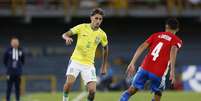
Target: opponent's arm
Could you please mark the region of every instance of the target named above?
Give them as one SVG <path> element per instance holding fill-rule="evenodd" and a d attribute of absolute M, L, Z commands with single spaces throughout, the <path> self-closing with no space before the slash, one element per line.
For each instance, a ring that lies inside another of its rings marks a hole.
<path fill-rule="evenodd" d="M 145 51 L 143 50 L 146 50 L 149 45 L 149 43 L 147 42 L 145 42 L 141 44 L 137 49 L 130 63 L 127 68 L 127 71 L 126 72 L 128 73 L 128 77 L 130 77 L 134 74 L 136 70 L 135 71 L 136 67 L 135 69 L 135 64 L 140 55 Z"/>
<path fill-rule="evenodd" d="M 172 80 L 172 85 L 175 81 L 175 66 L 176 58 L 178 50 L 179 49 L 175 46 L 173 46 L 171 47 L 170 56 L 170 78 L 168 79 Z"/>

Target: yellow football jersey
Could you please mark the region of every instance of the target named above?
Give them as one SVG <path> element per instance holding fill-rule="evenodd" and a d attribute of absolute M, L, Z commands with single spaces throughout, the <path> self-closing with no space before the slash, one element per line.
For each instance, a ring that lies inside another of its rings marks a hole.
<path fill-rule="evenodd" d="M 101 44 L 104 48 L 108 43 L 107 37 L 105 32 L 100 28 L 99 29 L 94 31 L 91 27 L 89 23 L 85 23 L 87 24 L 80 24 L 70 29 L 70 30 L 73 34 L 73 35 L 77 34 L 77 43 L 73 53 L 71 57 L 71 60 L 76 61 L 82 64 L 88 65 L 92 65 L 94 64 L 94 60 L 96 49 L 99 43 L 101 43 Z"/>

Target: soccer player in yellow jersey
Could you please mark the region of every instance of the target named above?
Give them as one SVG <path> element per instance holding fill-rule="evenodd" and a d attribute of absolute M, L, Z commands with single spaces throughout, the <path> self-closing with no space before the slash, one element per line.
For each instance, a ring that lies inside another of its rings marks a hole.
<path fill-rule="evenodd" d="M 96 90 L 96 74 L 94 65 L 94 61 L 95 53 L 97 46 L 98 46 L 100 42 L 103 48 L 103 62 L 100 71 L 102 75 L 106 74 L 107 70 L 108 50 L 108 42 L 106 34 L 103 30 L 99 27 L 102 22 L 104 13 L 102 9 L 98 8 L 96 8 L 91 12 L 91 16 L 90 17 L 91 23 L 86 23 L 80 24 L 72 28 L 67 32 L 63 34 L 63 38 L 66 42 L 67 45 L 70 45 L 73 41 L 74 40 L 70 37 L 73 35 L 77 35 L 77 43 L 74 51 L 71 57 L 68 68 L 66 74 L 67 78 L 63 88 L 64 92 L 63 97 L 63 101 L 68 101 L 69 97 L 68 95 L 71 87 L 79 74 L 80 73 L 88 91 L 88 95 L 87 100 L 89 101 L 93 101 L 94 99 L 95 94 Z"/>

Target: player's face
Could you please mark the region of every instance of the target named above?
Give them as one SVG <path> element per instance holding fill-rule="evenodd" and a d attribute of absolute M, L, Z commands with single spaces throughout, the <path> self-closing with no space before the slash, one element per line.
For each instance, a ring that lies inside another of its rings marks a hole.
<path fill-rule="evenodd" d="M 19 46 L 19 40 L 17 39 L 11 39 L 11 46 L 14 48 L 18 48 Z"/>
<path fill-rule="evenodd" d="M 98 14 L 94 14 L 96 15 L 91 16 L 91 23 L 93 27 L 98 28 L 102 22 L 103 18 L 102 15 Z"/>

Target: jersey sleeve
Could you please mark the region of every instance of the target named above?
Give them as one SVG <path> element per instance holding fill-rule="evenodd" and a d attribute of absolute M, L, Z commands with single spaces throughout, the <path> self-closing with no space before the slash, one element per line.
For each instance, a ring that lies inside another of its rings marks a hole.
<path fill-rule="evenodd" d="M 150 44 L 153 42 L 155 35 L 156 34 L 152 34 L 145 42 L 149 43 Z"/>
<path fill-rule="evenodd" d="M 104 48 L 108 43 L 107 37 L 106 33 L 103 32 L 102 35 L 101 42 L 101 44 Z"/>
<path fill-rule="evenodd" d="M 78 34 L 79 34 L 81 29 L 83 25 L 84 24 L 80 24 L 70 29 L 70 31 L 71 31 L 73 35 Z"/>
<path fill-rule="evenodd" d="M 178 39 L 176 39 L 172 41 L 172 46 L 174 46 L 174 44 L 177 48 L 181 48 L 181 47 L 183 43 L 182 44 L 182 40 Z"/>

